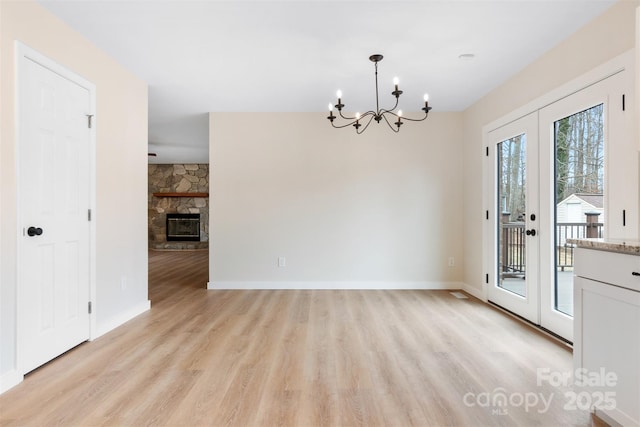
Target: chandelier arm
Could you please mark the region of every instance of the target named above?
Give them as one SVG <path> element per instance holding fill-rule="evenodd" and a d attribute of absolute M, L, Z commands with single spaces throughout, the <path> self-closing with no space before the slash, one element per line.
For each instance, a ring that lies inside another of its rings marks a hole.
<path fill-rule="evenodd" d="M 340 117 L 346 120 L 352 120 L 354 122 L 357 120 L 361 120 L 369 115 L 375 115 L 375 112 L 371 110 L 369 110 L 361 115 L 359 119 L 355 117 L 348 117 L 342 114 L 341 110 L 340 113 Z"/>
<path fill-rule="evenodd" d="M 385 114 L 382 115 L 386 123 L 389 127 L 390 129 L 396 133 L 400 132 L 399 131 L 399 127 L 398 129 L 394 128 L 388 120 Z"/>
<path fill-rule="evenodd" d="M 357 118 L 353 117 L 349 117 L 345 116 L 342 112 L 342 110 L 339 110 L 339 113 L 340 117 L 346 120 L 354 120 Z"/>
<path fill-rule="evenodd" d="M 365 126 L 360 130 L 356 129 L 357 134 L 360 134 L 364 132 L 370 124 L 374 117 L 372 114 Z"/>
<path fill-rule="evenodd" d="M 335 128 L 344 128 L 349 126 L 353 126 L 356 122 L 361 121 L 368 116 L 371 116 L 364 129 L 357 133 L 362 133 L 366 128 L 374 117 L 375 117 L 375 113 L 374 112 L 370 110 L 362 115 L 358 118 L 352 117 L 353 118 L 342 117 L 350 121 L 342 125 L 337 125 L 332 121 L 331 120 L 331 125 Z"/>
<path fill-rule="evenodd" d="M 395 105 L 390 109 L 382 109 L 378 110 L 378 114 L 382 115 L 388 113 L 396 114 L 392 112 L 397 108 L 399 101 L 399 97 L 397 97 L 396 100 Z"/>
<path fill-rule="evenodd" d="M 343 125 L 337 125 L 332 122 L 331 121 L 331 125 L 335 128 L 344 128 L 350 126 L 351 126 L 358 120 L 354 120 L 350 122 Z"/>
<path fill-rule="evenodd" d="M 425 116 L 421 118 L 417 119 L 411 118 L 404 116 L 400 116 L 395 112 L 393 110 L 382 110 L 382 115 L 389 114 L 394 116 L 398 118 L 402 118 L 403 120 L 412 121 L 416 122 L 423 121 L 428 117 L 428 113 L 425 113 Z"/>
<path fill-rule="evenodd" d="M 419 119 L 415 119 L 403 116 L 402 117 L 403 120 L 406 120 L 416 122 L 423 121 L 428 117 L 428 113 L 425 113 L 425 116 Z"/>
<path fill-rule="evenodd" d="M 385 115 L 388 114 L 396 117 L 400 117 L 395 111 L 391 110 L 382 110 L 381 115 Z M 405 117 L 403 116 L 401 117 L 403 118 Z"/>

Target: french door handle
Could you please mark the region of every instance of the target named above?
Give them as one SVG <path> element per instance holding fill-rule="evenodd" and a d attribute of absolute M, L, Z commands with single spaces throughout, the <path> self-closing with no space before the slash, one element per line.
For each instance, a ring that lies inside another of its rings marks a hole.
<path fill-rule="evenodd" d="M 632 272 L 632 275 L 635 276 L 640 276 L 640 272 L 634 272 L 636 271 Z"/>
<path fill-rule="evenodd" d="M 526 235 L 529 236 L 535 236 L 536 234 L 536 230 L 534 229 L 530 229 L 532 230 L 526 230 Z"/>

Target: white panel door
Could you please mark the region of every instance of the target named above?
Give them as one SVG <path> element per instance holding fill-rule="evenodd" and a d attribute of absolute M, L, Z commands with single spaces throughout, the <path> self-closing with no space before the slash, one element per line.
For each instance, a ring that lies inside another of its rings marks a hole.
<path fill-rule="evenodd" d="M 87 116 L 90 110 L 90 94 L 88 90 L 26 57 L 19 57 L 18 114 L 19 219 L 20 223 L 18 314 L 19 318 L 18 341 L 18 355 L 20 370 L 26 373 L 54 358 L 89 338 L 90 320 L 88 309 L 90 282 L 90 233 L 88 211 L 90 204 L 90 133 Z"/>

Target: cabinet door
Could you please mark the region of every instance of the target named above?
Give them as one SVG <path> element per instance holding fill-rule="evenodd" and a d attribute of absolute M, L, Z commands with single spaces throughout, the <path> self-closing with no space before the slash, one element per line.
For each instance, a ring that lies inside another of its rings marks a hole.
<path fill-rule="evenodd" d="M 582 399 L 579 403 L 587 403 L 599 414 L 605 414 L 623 425 L 640 425 L 640 347 L 640 293 L 576 276 L 574 292 L 575 312 L 574 351 L 574 366 L 576 370 L 581 369 L 590 377 L 604 380 L 608 378 L 607 383 L 574 387 L 574 392 Z"/>

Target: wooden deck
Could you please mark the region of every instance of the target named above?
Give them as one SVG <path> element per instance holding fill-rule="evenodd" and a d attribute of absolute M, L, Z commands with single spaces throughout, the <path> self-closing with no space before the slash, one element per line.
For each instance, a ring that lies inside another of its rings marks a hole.
<path fill-rule="evenodd" d="M 536 369 L 547 368 L 552 372 L 572 371 L 571 350 L 528 326 L 473 298 L 457 299 L 447 291 L 280 291 L 206 291 L 208 252 L 150 252 L 150 284 L 151 310 L 95 341 L 84 344 L 28 375 L 25 381 L 0 397 L 0 425 L 68 425 L 249 426 L 430 425 L 447 426 L 518 425 L 522 426 L 593 425 L 589 412 L 564 410 L 566 387 L 556 388 L 546 384 L 537 386 Z M 535 393 L 554 397 L 547 411 L 540 405 L 526 410 L 523 406 L 487 407 L 476 404 L 481 393 L 491 396 L 502 390 L 509 395 Z"/>

